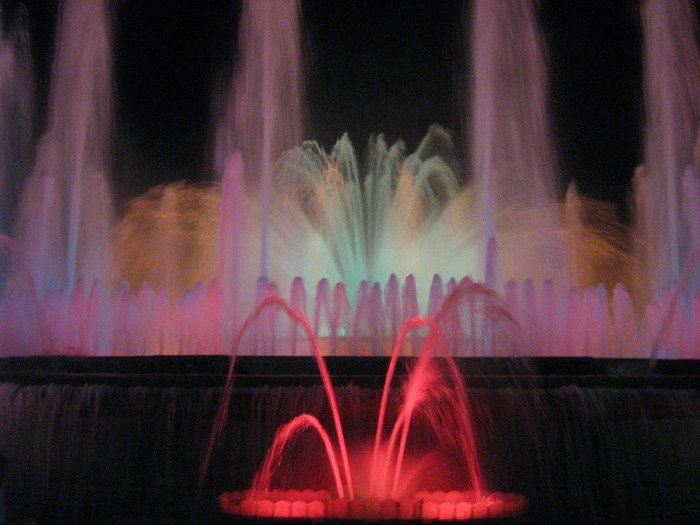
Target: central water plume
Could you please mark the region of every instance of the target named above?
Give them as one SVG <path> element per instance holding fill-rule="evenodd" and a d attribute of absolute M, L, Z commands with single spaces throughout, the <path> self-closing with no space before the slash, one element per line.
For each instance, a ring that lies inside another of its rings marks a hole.
<path fill-rule="evenodd" d="M 434 273 L 457 275 L 462 273 L 456 267 L 478 265 L 476 250 L 471 251 L 474 225 L 459 207 L 470 199 L 466 192 L 457 198 L 461 190 L 454 170 L 440 153 L 452 150 L 451 138 L 443 129 L 432 127 L 415 153 L 407 156 L 402 142 L 388 147 L 381 135 L 370 140 L 365 163 L 358 159 L 347 136 L 341 137 L 329 155 L 315 142 L 308 142 L 284 155 L 280 162 L 275 195 L 277 213 L 272 222 L 279 233 L 272 247 L 287 255 L 275 269 L 273 275 L 284 275 L 286 265 L 292 265 L 307 282 L 315 282 L 322 278 L 344 283 L 353 294 L 360 282 L 385 282 L 392 273 L 404 276 L 412 273 L 427 283 Z M 432 243 L 444 245 L 448 250 L 437 254 Z M 446 247 L 450 236 L 460 240 Z M 300 240 L 304 247 L 299 249 Z"/>

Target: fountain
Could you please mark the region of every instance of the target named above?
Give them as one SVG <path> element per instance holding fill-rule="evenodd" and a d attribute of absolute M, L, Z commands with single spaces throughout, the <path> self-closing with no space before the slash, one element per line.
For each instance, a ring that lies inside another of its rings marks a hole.
<path fill-rule="evenodd" d="M 470 344 L 482 346 L 517 346 L 517 340 L 510 337 L 515 326 L 493 292 L 465 278 L 446 299 L 435 319 L 414 318 L 404 323 L 395 344 L 384 383 L 371 455 L 368 445 L 355 444 L 356 452 L 351 460 L 330 375 L 311 326 L 301 313 L 295 311 L 281 298 L 272 296 L 262 301 L 245 323 L 235 344 L 224 393 L 200 475 L 200 484 L 204 483 L 215 443 L 225 427 L 231 395 L 233 372 L 238 345 L 245 330 L 271 308 L 281 309 L 289 318 L 299 323 L 310 341 L 331 410 L 338 444 L 334 443 L 315 415 L 301 414 L 279 429 L 249 492 L 224 493 L 220 498 L 221 509 L 230 514 L 265 518 L 358 519 L 425 519 L 456 520 L 514 517 L 524 513 L 526 502 L 520 495 L 487 492 L 481 470 L 464 380 L 453 358 L 440 326 L 448 330 L 456 345 Z M 429 329 L 421 351 L 403 387 L 403 397 L 389 438 L 385 440 L 384 434 L 390 390 L 398 358 L 410 334 L 421 327 Z M 308 488 L 319 481 L 320 465 L 307 459 L 314 456 L 311 448 L 291 448 L 306 429 L 314 429 L 322 440 L 325 459 L 333 474 L 333 486 L 314 491 Z M 479 340 L 463 326 L 462 310 L 471 310 L 486 295 L 490 316 L 510 328 L 493 331 Z M 307 491 L 306 500 L 301 497 L 301 490 Z M 425 428 L 415 431 L 421 422 Z"/>
<path fill-rule="evenodd" d="M 36 346 L 34 351 L 94 355 L 225 354 L 245 314 L 272 288 L 291 299 L 293 289 L 331 353 L 384 354 L 402 322 L 416 315 L 436 312 L 444 295 L 465 275 L 483 281 L 503 295 L 526 332 L 531 355 L 693 358 L 696 354 L 693 246 L 693 169 L 685 177 L 688 212 L 668 214 L 668 222 L 652 195 L 668 185 L 665 211 L 680 195 L 679 169 L 691 163 L 694 70 L 698 67 L 686 2 L 657 16 L 653 1 L 646 8 L 649 119 L 646 169 L 636 177 L 637 199 L 634 251 L 630 249 L 630 237 L 605 206 L 580 197 L 572 184 L 561 203 L 546 106 L 547 90 L 541 40 L 531 4 L 477 2 L 471 13 L 472 105 L 471 183 L 464 185 L 450 131 L 433 125 L 414 153 L 409 154 L 401 141 L 389 145 L 381 134 L 371 137 L 363 159 L 345 135 L 328 151 L 314 141 L 299 142 L 303 127 L 299 5 L 295 2 L 248 2 L 241 16 L 241 63 L 216 119 L 216 167 L 221 186 L 193 188 L 181 183 L 155 188 L 129 204 L 109 243 L 113 213 L 108 188 L 111 101 L 110 32 L 105 9 L 99 2 L 67 2 L 61 15 L 49 98 L 47 130 L 38 142 L 35 165 L 24 192 L 15 231 L 52 336 L 52 347 Z M 250 337 L 239 350 L 244 354 L 299 354 L 291 326 L 281 322 L 274 335 Z M 32 348 L 21 327 L 6 326 L 4 347 Z M 654 79 L 674 77 L 658 70 L 690 75 L 664 87 Z M 17 310 L 17 295 L 4 294 L 2 309 Z M 85 46 L 73 36 L 85 27 L 94 42 Z M 5 84 L 21 88 L 20 74 L 6 74 Z M 5 57 L 22 57 L 5 38 Z M 690 273 L 674 292 L 669 291 L 680 278 L 683 263 Z M 680 112 L 686 124 L 673 126 L 673 112 Z M 659 55 L 657 40 L 673 51 Z M 663 169 L 660 159 L 675 160 Z M 668 223 L 667 234 L 655 227 Z M 657 249 L 662 238 L 671 246 Z"/>
<path fill-rule="evenodd" d="M 697 360 L 700 353 L 697 217 L 697 116 L 700 67 L 689 1 L 644 1 L 646 128 L 644 165 L 635 176 L 635 219 L 630 233 L 606 206 L 579 195 L 574 184 L 561 192 L 547 109 L 547 81 L 535 2 L 477 0 L 467 13 L 471 70 L 469 171 L 461 172 L 459 142 L 442 126 L 432 125 L 415 150 L 375 133 L 361 154 L 345 134 L 329 149 L 305 136 L 300 4 L 295 0 L 246 2 L 242 11 L 238 68 L 213 116 L 212 185 L 196 186 L 182 182 L 155 187 L 128 203 L 117 221 L 112 200 L 112 123 L 121 109 L 114 103 L 110 17 L 120 17 L 104 0 L 69 0 L 61 4 L 43 134 L 35 142 L 31 129 L 43 101 L 34 100 L 25 14 L 15 15 L 16 29 L 0 34 L 0 178 L 2 192 L 0 251 L 0 454 L 9 460 L 4 492 L 9 521 L 102 519 L 110 507 L 132 520 L 218 516 L 218 510 L 240 517 L 427 519 L 521 518 L 525 511 L 544 523 L 575 522 L 570 508 L 584 508 L 582 521 L 619 523 L 698 515 L 695 442 L 698 428 Z M 690 450 L 683 458 L 669 450 Z"/>

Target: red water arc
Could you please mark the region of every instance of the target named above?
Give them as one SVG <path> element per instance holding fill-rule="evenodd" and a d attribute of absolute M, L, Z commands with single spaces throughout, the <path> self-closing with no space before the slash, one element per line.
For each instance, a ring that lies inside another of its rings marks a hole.
<path fill-rule="evenodd" d="M 248 318 L 239 332 L 231 351 L 231 360 L 224 389 L 223 397 L 215 419 L 210 440 L 200 473 L 200 485 L 204 481 L 215 442 L 222 432 L 226 422 L 233 385 L 233 374 L 238 347 L 243 337 L 252 324 L 257 321 L 259 316 L 269 308 L 279 308 L 288 316 L 302 326 L 311 344 L 331 409 L 338 441 L 348 493 L 350 497 L 354 498 L 354 492 L 347 450 L 342 426 L 336 400 L 329 373 L 311 326 L 303 313 L 298 312 L 293 309 L 281 298 L 277 296 L 270 296 L 261 301 Z"/>
<path fill-rule="evenodd" d="M 443 306 L 434 318 L 413 318 L 404 323 L 395 342 L 383 387 L 369 469 L 360 477 L 369 481 L 369 489 L 360 491 L 373 501 L 397 501 L 414 495 L 401 486 L 412 422 L 419 413 L 434 436 L 431 447 L 449 446 L 459 451 L 460 461 L 466 470 L 460 478 L 460 485 L 451 490 L 469 489 L 472 502 L 490 501 L 481 472 L 465 382 L 452 356 L 440 326 L 459 332 L 461 322 L 469 325 L 470 321 L 462 319 L 465 303 L 473 313 L 475 301 L 492 300 L 491 315 L 503 315 L 511 322 L 505 309 L 498 310 L 497 295 L 483 285 L 464 279 L 445 300 Z M 247 495 L 246 509 L 255 501 L 270 501 L 275 474 L 285 469 L 284 454 L 303 432 L 312 428 L 321 439 L 333 475 L 336 497 L 340 499 L 356 500 L 359 493 L 353 477 L 354 470 L 368 468 L 350 461 L 345 435 L 330 375 L 315 335 L 303 313 L 294 309 L 278 296 L 270 296 L 263 299 L 248 317 L 232 346 L 230 366 L 224 390 L 200 473 L 200 484 L 204 483 L 214 447 L 226 424 L 233 385 L 237 349 L 246 332 L 254 323 L 262 321 L 266 312 L 278 310 L 303 329 L 309 340 L 331 410 L 337 442 L 334 443 L 315 415 L 301 414 L 279 429 L 265 460 L 254 479 L 251 490 Z M 402 401 L 390 432 L 386 435 L 388 402 L 398 360 L 410 334 L 421 338 L 420 329 L 427 330 L 421 348 L 420 356 L 415 360 L 403 387 Z M 479 344 L 490 344 L 496 340 L 495 333 L 479 340 Z M 422 456 L 430 456 L 432 451 L 421 451 Z M 439 472 L 431 472 L 431 476 L 442 476 Z"/>

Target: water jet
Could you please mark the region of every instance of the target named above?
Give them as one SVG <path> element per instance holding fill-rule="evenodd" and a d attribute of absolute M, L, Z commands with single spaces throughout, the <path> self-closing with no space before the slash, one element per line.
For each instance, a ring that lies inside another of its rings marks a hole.
<path fill-rule="evenodd" d="M 234 345 L 223 398 L 214 425 L 200 476 L 200 485 L 205 481 L 213 449 L 226 423 L 231 395 L 233 373 L 238 347 L 245 331 L 269 309 L 279 308 L 292 320 L 298 323 L 309 338 L 332 413 L 337 443 L 335 444 L 316 416 L 306 413 L 298 415 L 279 429 L 249 492 L 223 493 L 219 499 L 221 509 L 228 514 L 264 518 L 397 519 L 423 519 L 460 520 L 517 517 L 525 511 L 527 505 L 524 496 L 487 492 L 483 481 L 464 381 L 451 355 L 439 325 L 448 326 L 452 337 L 462 335 L 458 319 L 462 303 L 469 305 L 482 287 L 465 278 L 449 295 L 434 319 L 413 318 L 404 323 L 394 346 L 382 393 L 370 462 L 356 458 L 350 463 L 348 448 L 330 375 L 309 322 L 280 298 L 273 296 L 264 299 L 247 320 Z M 418 357 L 403 387 L 403 398 L 389 438 L 385 438 L 387 407 L 395 368 L 406 337 L 420 327 L 429 329 Z M 333 474 L 333 486 L 314 490 L 307 484 L 320 467 L 309 462 L 308 467 L 297 472 L 301 479 L 291 479 L 289 461 L 299 462 L 313 453 L 307 449 L 296 450 L 292 458 L 284 459 L 301 433 L 308 429 L 314 430 L 322 440 L 325 458 Z M 421 421 L 430 437 L 409 431 Z M 453 463 L 451 467 L 436 460 L 443 454 Z M 495 344 L 495 331 L 480 344 Z M 369 444 L 353 445 L 366 455 Z M 491 316 L 497 317 L 498 303 L 494 300 Z M 304 488 L 288 490 L 286 483 Z M 514 348 L 518 341 L 510 340 L 506 344 Z M 499 314 L 508 317 L 504 307 Z M 427 491 L 430 486 L 440 490 Z"/>

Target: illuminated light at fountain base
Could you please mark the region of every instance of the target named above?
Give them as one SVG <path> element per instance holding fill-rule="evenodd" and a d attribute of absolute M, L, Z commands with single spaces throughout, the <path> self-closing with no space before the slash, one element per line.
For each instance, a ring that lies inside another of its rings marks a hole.
<path fill-rule="evenodd" d="M 227 514 L 239 516 L 263 518 L 326 519 L 401 520 L 420 520 L 463 521 L 475 519 L 487 519 L 514 518 L 522 516 L 527 512 L 527 499 L 521 495 L 497 492 L 484 494 L 478 499 L 472 491 L 437 491 L 433 492 L 421 491 L 411 496 L 405 496 L 399 499 L 359 499 L 333 498 L 328 490 L 275 490 L 254 499 L 247 490 L 220 494 L 219 503 L 220 509 Z"/>

